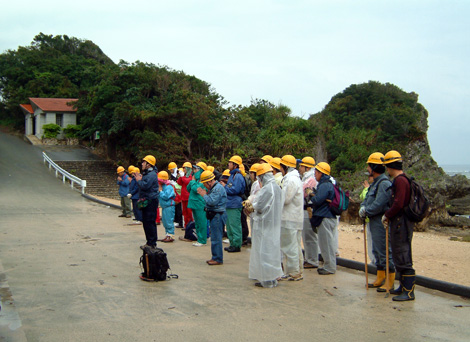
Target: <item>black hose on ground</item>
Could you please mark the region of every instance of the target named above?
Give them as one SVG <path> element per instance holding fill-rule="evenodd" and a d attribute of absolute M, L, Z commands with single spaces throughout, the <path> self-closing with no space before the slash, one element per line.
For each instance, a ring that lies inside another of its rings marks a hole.
<path fill-rule="evenodd" d="M 418 275 L 416 275 L 416 284 L 424 287 L 456 295 L 470 298 L 470 287 L 465 286 L 434 279 Z M 364 263 L 352 260 L 337 257 L 337 265 L 361 271 L 365 270 Z M 368 264 L 368 273 L 372 274 L 376 274 L 377 272 L 376 266 Z"/>
<path fill-rule="evenodd" d="M 97 203 L 112 207 L 118 209 L 122 210 L 122 207 L 119 205 L 117 205 L 103 201 L 87 194 L 82 194 L 82 196 L 88 199 Z"/>

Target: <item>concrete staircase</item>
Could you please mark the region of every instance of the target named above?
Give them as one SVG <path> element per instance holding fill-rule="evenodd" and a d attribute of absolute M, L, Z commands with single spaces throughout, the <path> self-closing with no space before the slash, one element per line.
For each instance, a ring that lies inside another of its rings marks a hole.
<path fill-rule="evenodd" d="M 116 166 L 111 162 L 100 160 L 92 160 L 88 161 L 55 161 L 59 166 L 68 172 L 82 179 L 87 181 L 87 186 L 85 191 L 87 194 L 96 196 L 119 200 L 118 187 L 116 183 L 117 174 L 116 173 Z"/>

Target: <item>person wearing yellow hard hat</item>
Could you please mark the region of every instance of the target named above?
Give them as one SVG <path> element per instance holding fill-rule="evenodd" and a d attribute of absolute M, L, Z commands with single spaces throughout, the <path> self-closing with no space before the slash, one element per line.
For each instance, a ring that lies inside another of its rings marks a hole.
<path fill-rule="evenodd" d="M 222 246 L 223 230 L 223 218 L 226 208 L 227 195 L 222 185 L 216 180 L 213 172 L 209 170 L 205 170 L 201 175 L 200 181 L 204 184 L 205 189 L 201 188 L 197 189 L 199 195 L 202 196 L 205 202 L 205 206 L 206 216 L 210 223 L 211 233 L 211 252 L 212 256 L 211 259 L 205 262 L 210 266 L 223 264 L 223 250 Z"/>
<path fill-rule="evenodd" d="M 281 158 L 277 157 L 273 157 L 269 163 L 273 169 L 273 174 L 276 182 L 280 187 L 281 185 L 281 184 L 283 176 L 280 169 L 281 169 L 280 162 L 281 162 Z"/>
<path fill-rule="evenodd" d="M 168 166 L 169 174 L 169 180 L 173 187 L 176 192 L 176 195 L 179 200 L 181 197 L 181 187 L 177 182 L 179 175 L 177 164 L 174 162 L 170 162 Z M 175 202 L 175 210 L 174 221 L 177 228 L 184 228 L 183 223 L 182 207 L 182 203 L 180 202 Z"/>
<path fill-rule="evenodd" d="M 315 178 L 318 183 L 316 192 L 310 198 L 310 205 L 313 210 L 311 221 L 311 225 L 318 233 L 318 241 L 324 263 L 323 267 L 316 270 L 321 275 L 335 274 L 336 270 L 336 241 L 335 236 L 337 228 L 337 218 L 331 211 L 329 205 L 329 201 L 333 200 L 335 195 L 334 187 L 330 177 L 331 170 L 330 165 L 325 162 L 321 162 L 315 165 Z"/>
<path fill-rule="evenodd" d="M 277 279 L 283 275 L 282 269 L 280 264 L 281 254 L 280 236 L 281 234 L 281 222 L 283 194 L 281 189 L 275 182 L 272 171 L 272 167 L 268 164 L 264 163 L 257 168 L 257 179 L 260 184 L 260 189 L 252 200 L 253 212 L 249 215 L 253 217 L 252 234 L 252 243 L 250 255 L 249 270 L 249 278 L 256 280 L 255 286 L 269 288 L 276 287 L 278 283 Z"/>
<path fill-rule="evenodd" d="M 184 221 L 184 227 L 186 227 L 193 219 L 192 209 L 188 208 L 188 203 L 190 194 L 189 193 L 187 187 L 192 179 L 192 164 L 189 162 L 185 162 L 183 165 L 183 174 L 177 179 L 177 183 L 181 186 L 181 195 L 182 213 Z"/>
<path fill-rule="evenodd" d="M 242 246 L 246 246 L 251 243 L 249 242 L 251 241 L 248 236 L 249 236 L 249 230 L 247 220 L 248 222 L 248 218 L 244 210 L 242 210 L 241 213 L 242 238 Z M 240 171 L 243 176 L 245 180 L 245 186 L 244 193 L 242 196 L 242 200 L 246 200 L 248 197 L 250 193 L 252 185 L 252 181 L 250 175 L 245 171 L 245 167 L 242 163 L 239 168 L 240 168 Z"/>
<path fill-rule="evenodd" d="M 393 180 L 391 189 L 393 201 L 390 208 L 384 214 L 382 220 L 384 224 L 389 226 L 391 247 L 393 259 L 399 277 L 400 287 L 389 292 L 398 295 L 391 299 L 397 301 L 409 301 L 415 299 L 414 289 L 415 285 L 416 273 L 413 267 L 412 252 L 412 241 L 414 224 L 403 211 L 409 206 L 411 195 L 411 184 L 409 179 L 403 171 L 403 159 L 401 155 L 398 151 L 392 150 L 385 154 L 382 160 L 387 171 Z"/>
<path fill-rule="evenodd" d="M 377 288 L 377 292 L 385 292 L 387 287 L 392 290 L 395 278 L 395 270 L 391 250 L 389 254 L 389 276 L 386 280 L 386 232 L 382 220 L 382 216 L 389 207 L 391 195 L 391 182 L 385 174 L 385 167 L 383 164 L 384 155 L 378 151 L 370 155 L 366 163 L 368 173 L 373 179 L 365 198 L 360 207 L 359 215 L 362 219 L 369 218 L 369 226 L 372 243 L 371 248 L 375 258 L 375 264 L 377 268 L 377 277 L 375 281 L 367 286 L 371 288 Z"/>
<path fill-rule="evenodd" d="M 170 184 L 169 175 L 166 171 L 161 171 L 158 173 L 159 191 L 158 197 L 159 203 L 162 209 L 162 220 L 166 235 L 161 241 L 167 243 L 174 242 L 174 232 L 175 228 L 174 224 L 175 206 L 175 200 L 176 194 L 172 185 Z"/>
<path fill-rule="evenodd" d="M 139 168 L 135 167 L 133 167 L 131 172 L 130 175 L 131 180 L 129 188 L 129 194 L 126 196 L 131 199 L 132 203 L 132 208 L 134 215 L 134 219 L 133 224 L 142 224 L 142 214 L 141 210 L 137 207 L 137 203 L 139 198 L 139 188 L 137 182 L 135 178 L 135 175 L 140 173 L 140 172 Z"/>
<path fill-rule="evenodd" d="M 119 188 L 118 192 L 121 199 L 122 214 L 118 217 L 131 218 L 131 200 L 127 196 L 129 192 L 130 179 L 126 172 L 124 167 L 120 166 L 117 169 L 117 184 Z"/>
<path fill-rule="evenodd" d="M 227 252 L 240 252 L 242 243 L 242 226 L 241 222 L 242 202 L 242 196 L 244 196 L 246 184 L 245 179 L 241 173 L 239 168 L 242 163 L 242 157 L 235 155 L 229 159 L 228 167 L 230 171 L 230 175 L 225 186 L 225 188 L 227 195 L 227 203 L 226 207 L 227 219 L 226 225 L 227 235 L 231 246 L 224 248 Z"/>
<path fill-rule="evenodd" d="M 304 248 L 304 256 L 305 260 L 303 266 L 308 269 L 318 268 L 319 264 L 319 256 L 318 234 L 311 228 L 310 219 L 312 209 L 306 206 L 305 205 L 309 198 L 308 194 L 316 190 L 317 182 L 314 176 L 315 159 L 309 156 L 305 156 L 300 162 L 299 167 L 299 172 L 302 178 L 304 202 L 304 209 L 303 224 L 302 237 Z"/>
<path fill-rule="evenodd" d="M 205 170 L 208 166 L 202 162 L 198 162 L 192 169 L 196 172 L 192 175 L 192 179 L 187 186 L 189 194 L 188 208 L 192 210 L 195 226 L 197 237 L 197 241 L 192 246 L 199 247 L 206 246 L 207 242 L 207 220 L 204 209 L 205 207 L 205 202 L 201 195 L 200 196 L 198 192 L 198 188 L 204 188 L 204 185 L 200 181 L 201 175 Z"/>
<path fill-rule="evenodd" d="M 281 237 L 280 242 L 281 246 L 281 250 L 285 258 L 283 265 L 285 278 L 292 281 L 298 281 L 303 279 L 303 258 L 301 242 L 303 223 L 303 211 L 304 205 L 302 184 L 299 173 L 296 168 L 297 164 L 296 158 L 291 155 L 284 155 L 281 159 L 280 163 L 281 171 L 283 175 L 281 186 L 284 197 L 284 203 L 282 208 L 281 225 Z"/>
<path fill-rule="evenodd" d="M 261 157 L 260 161 L 258 162 L 259 164 L 268 163 L 268 164 L 272 161 L 273 157 L 270 155 L 263 155 L 265 156 Z"/>
<path fill-rule="evenodd" d="M 146 247 L 155 248 L 157 243 L 157 233 L 156 224 L 158 204 L 158 195 L 159 189 L 156 162 L 155 156 L 147 155 L 142 159 L 142 173 L 136 174 L 135 177 L 140 190 L 139 195 L 138 206 L 142 212 L 142 221 L 147 243 L 140 248 L 144 249 Z"/>

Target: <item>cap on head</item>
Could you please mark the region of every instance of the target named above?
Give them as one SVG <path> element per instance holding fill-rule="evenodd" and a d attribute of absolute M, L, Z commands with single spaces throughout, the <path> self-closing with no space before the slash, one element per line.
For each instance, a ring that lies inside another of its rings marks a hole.
<path fill-rule="evenodd" d="M 177 168 L 177 164 L 174 162 L 170 162 L 168 165 L 168 169 L 171 170 Z"/>
<path fill-rule="evenodd" d="M 329 164 L 325 162 L 321 162 L 317 164 L 316 163 L 315 169 L 319 171 L 324 174 L 329 175 L 330 175 L 331 169 Z"/>
<path fill-rule="evenodd" d="M 165 171 L 160 171 L 158 174 L 158 178 L 161 179 L 165 180 L 169 180 L 169 176 L 167 172 Z"/>
<path fill-rule="evenodd" d="M 400 153 L 394 150 L 391 150 L 385 154 L 383 161 L 383 164 L 389 164 L 395 162 L 403 162 L 402 157 Z"/>
<path fill-rule="evenodd" d="M 232 156 L 229 160 L 229 162 L 232 162 L 240 166 L 241 164 L 242 166 L 242 158 L 240 157 L 241 156 L 236 155 Z"/>
<path fill-rule="evenodd" d="M 117 172 L 118 174 L 122 172 L 126 172 L 125 171 L 124 167 L 120 166 L 117 168 Z"/>
<path fill-rule="evenodd" d="M 277 168 L 275 169 L 280 170 L 280 166 L 281 158 L 277 157 L 274 157 L 269 164 L 274 168 Z"/>
<path fill-rule="evenodd" d="M 315 162 L 314 158 L 307 156 L 308 157 L 304 157 L 300 163 L 301 166 L 303 166 L 311 168 L 315 167 Z"/>
<path fill-rule="evenodd" d="M 155 157 L 151 155 L 148 155 L 144 157 L 143 160 L 150 164 L 150 165 L 155 166 L 156 162 L 156 158 Z"/>
<path fill-rule="evenodd" d="M 286 155 L 282 157 L 280 162 L 281 164 L 290 167 L 294 167 L 294 169 L 297 165 L 297 161 L 295 157 L 291 155 Z"/>
<path fill-rule="evenodd" d="M 206 170 L 201 174 L 200 181 L 201 183 L 205 183 L 210 181 L 215 178 L 215 177 L 212 171 Z"/>
<path fill-rule="evenodd" d="M 384 156 L 382 153 L 378 152 L 373 152 L 369 157 L 367 161 L 367 164 L 374 164 L 383 165 L 383 162 Z"/>
<path fill-rule="evenodd" d="M 269 162 L 274 158 L 270 155 L 265 155 L 260 159 L 267 163 L 271 163 Z"/>
<path fill-rule="evenodd" d="M 257 176 L 263 175 L 264 174 L 268 172 L 272 172 L 273 170 L 270 164 L 260 164 L 259 168 L 257 170 Z"/>
<path fill-rule="evenodd" d="M 259 168 L 262 164 L 256 163 L 254 164 L 250 167 L 249 173 L 250 172 L 254 172 L 256 173 Z"/>
<path fill-rule="evenodd" d="M 199 162 L 195 165 L 197 166 L 204 170 L 204 171 L 207 170 L 207 164 L 203 162 Z"/>

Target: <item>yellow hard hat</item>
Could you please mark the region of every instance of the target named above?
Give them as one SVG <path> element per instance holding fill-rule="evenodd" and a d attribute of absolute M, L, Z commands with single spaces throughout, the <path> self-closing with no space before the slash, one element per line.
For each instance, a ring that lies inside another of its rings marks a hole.
<path fill-rule="evenodd" d="M 177 168 L 177 164 L 174 162 L 170 162 L 168 166 L 168 169 L 171 170 L 175 168 Z"/>
<path fill-rule="evenodd" d="M 133 168 L 132 173 L 140 173 L 140 169 L 136 167 L 134 167 L 134 170 Z"/>
<path fill-rule="evenodd" d="M 383 165 L 383 162 L 384 156 L 382 153 L 378 152 L 373 152 L 369 157 L 367 161 L 367 164 L 374 164 Z"/>
<path fill-rule="evenodd" d="M 117 172 L 118 174 L 122 172 L 126 172 L 125 171 L 124 167 L 120 166 L 117 168 Z"/>
<path fill-rule="evenodd" d="M 301 163 L 299 164 L 302 166 L 308 167 L 311 168 L 315 167 L 315 162 L 314 158 L 308 156 L 303 158 Z"/>
<path fill-rule="evenodd" d="M 229 162 L 232 162 L 240 166 L 241 164 L 242 166 L 242 158 L 240 156 L 236 155 L 235 155 L 230 158 Z"/>
<path fill-rule="evenodd" d="M 257 176 L 263 175 L 264 174 L 268 172 L 272 172 L 273 170 L 270 164 L 260 164 L 259 168 L 257 170 Z"/>
<path fill-rule="evenodd" d="M 155 166 L 156 162 L 156 158 L 155 157 L 151 155 L 148 155 L 144 157 L 143 160 L 150 164 L 150 165 Z"/>
<path fill-rule="evenodd" d="M 297 165 L 297 161 L 295 157 L 291 155 L 286 155 L 282 157 L 280 163 L 286 166 L 291 167 L 296 167 Z"/>
<path fill-rule="evenodd" d="M 213 167 L 215 166 L 207 166 L 207 170 L 213 172 L 215 168 Z"/>
<path fill-rule="evenodd" d="M 222 176 L 225 176 L 230 177 L 230 170 L 229 169 L 225 169 L 222 174 Z"/>
<path fill-rule="evenodd" d="M 399 152 L 395 151 L 396 150 L 392 150 L 388 152 L 387 152 L 384 157 L 383 160 L 383 164 L 389 164 L 395 162 L 403 162 L 402 157 Z"/>
<path fill-rule="evenodd" d="M 328 175 L 330 175 L 331 169 L 329 164 L 325 162 L 320 162 L 315 166 L 315 170 L 316 169 L 322 173 Z"/>
<path fill-rule="evenodd" d="M 254 172 L 256 173 L 259 168 L 262 164 L 256 163 L 254 164 L 250 167 L 249 173 L 250 172 Z"/>
<path fill-rule="evenodd" d="M 132 166 L 131 164 L 128 168 L 128 172 L 129 174 L 133 172 L 132 171 L 134 168 L 133 164 Z"/>
<path fill-rule="evenodd" d="M 281 158 L 277 157 L 274 157 L 269 164 L 274 168 L 277 168 L 275 169 L 280 170 L 280 166 Z"/>
<path fill-rule="evenodd" d="M 207 170 L 201 173 L 200 181 L 201 183 L 205 183 L 215 178 L 215 177 L 212 171 Z"/>
<path fill-rule="evenodd" d="M 189 162 L 185 162 L 183 165 L 183 167 L 187 167 L 192 168 L 192 164 Z"/>
<path fill-rule="evenodd" d="M 167 172 L 165 171 L 160 171 L 158 174 L 158 178 L 161 179 L 165 180 L 169 180 L 169 176 Z"/>
<path fill-rule="evenodd" d="M 206 169 L 207 171 L 207 167 L 206 163 L 202 162 L 197 162 L 199 163 L 195 164 L 205 171 Z"/>
<path fill-rule="evenodd" d="M 260 159 L 266 162 L 267 163 L 269 163 L 273 158 L 273 157 L 269 155 L 265 155 Z"/>

